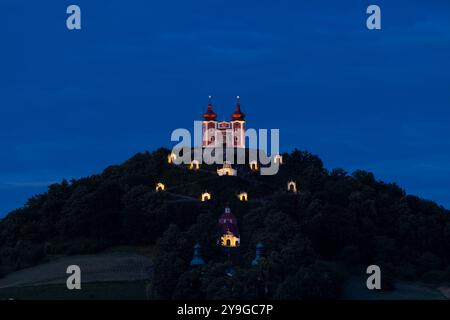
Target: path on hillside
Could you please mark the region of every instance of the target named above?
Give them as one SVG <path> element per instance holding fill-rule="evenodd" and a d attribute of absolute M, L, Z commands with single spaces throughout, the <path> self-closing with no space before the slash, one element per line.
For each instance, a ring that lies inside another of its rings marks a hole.
<path fill-rule="evenodd" d="M 214 176 L 210 177 L 207 177 L 204 179 L 191 182 L 187 183 L 180 184 L 166 189 L 166 191 L 170 191 L 176 189 L 188 186 L 200 183 L 207 181 L 216 179 L 220 177 L 221 176 Z"/>
<path fill-rule="evenodd" d="M 168 201 L 172 203 L 191 201 L 200 201 L 199 197 L 194 197 L 180 194 L 172 191 L 177 189 L 187 187 L 191 185 L 200 184 L 206 181 L 218 179 L 222 179 L 223 177 L 218 175 L 214 171 L 202 169 L 195 170 L 213 175 L 204 179 L 186 183 L 182 183 L 165 189 L 164 191 L 173 196 L 182 198 L 178 200 Z M 252 184 L 263 185 L 267 187 L 271 190 L 275 189 L 272 184 L 254 179 L 251 178 L 250 173 L 247 172 L 235 177 Z M 272 194 L 262 197 L 254 198 L 250 197 L 248 201 L 253 202 L 258 202 L 264 204 L 270 199 L 276 197 L 277 195 Z M 179 169 L 193 171 L 186 166 L 178 166 Z M 155 193 L 158 191 L 154 191 Z"/>

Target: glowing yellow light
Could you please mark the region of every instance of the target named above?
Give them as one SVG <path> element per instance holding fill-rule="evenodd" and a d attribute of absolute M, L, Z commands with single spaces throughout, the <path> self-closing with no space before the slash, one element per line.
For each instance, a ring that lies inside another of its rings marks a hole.
<path fill-rule="evenodd" d="M 282 156 L 277 154 L 277 155 L 274 156 L 274 163 L 276 163 L 283 164 L 283 160 Z"/>
<path fill-rule="evenodd" d="M 168 155 L 167 160 L 169 164 L 172 164 L 176 159 L 177 158 L 175 154 L 171 153 L 172 154 Z"/>
<path fill-rule="evenodd" d="M 290 192 L 297 193 L 297 189 L 296 182 L 295 182 L 291 180 L 287 184 L 287 190 Z"/>
<path fill-rule="evenodd" d="M 157 192 L 164 191 L 165 189 L 165 185 L 163 183 L 159 182 L 156 184 L 155 191 Z"/>
<path fill-rule="evenodd" d="M 236 237 L 234 234 L 229 231 L 227 233 L 221 236 L 221 240 L 220 242 L 221 246 L 226 247 L 238 247 L 240 244 L 240 238 Z"/>
<path fill-rule="evenodd" d="M 241 192 L 238 196 L 240 201 L 248 201 L 248 196 L 246 192 Z"/>
<path fill-rule="evenodd" d="M 232 168 L 231 164 L 227 162 L 225 162 L 222 168 L 218 168 L 217 170 L 217 174 L 220 176 L 224 176 L 226 175 L 230 176 L 234 176 L 238 173 L 237 172 L 236 170 Z"/>
<path fill-rule="evenodd" d="M 201 200 L 202 202 L 209 201 L 211 198 L 211 194 L 207 192 L 205 192 L 201 194 Z"/>
<path fill-rule="evenodd" d="M 200 166 L 199 161 L 197 160 L 193 160 L 190 164 L 189 169 L 192 170 L 199 170 Z"/>
<path fill-rule="evenodd" d="M 258 168 L 258 164 L 257 161 L 253 160 L 254 161 L 250 161 L 249 166 L 250 164 L 250 169 L 254 171 L 258 170 L 259 166 Z"/>

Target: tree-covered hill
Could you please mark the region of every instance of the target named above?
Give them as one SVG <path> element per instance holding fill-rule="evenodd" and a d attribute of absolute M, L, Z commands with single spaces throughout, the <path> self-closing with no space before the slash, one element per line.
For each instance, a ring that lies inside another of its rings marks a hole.
<path fill-rule="evenodd" d="M 45 261 L 47 257 L 58 254 L 66 255 L 98 252 L 115 245 L 155 245 L 154 275 L 151 282 L 153 298 L 339 298 L 345 276 L 355 273 L 362 275 L 369 264 L 378 264 L 382 269 L 385 289 L 394 280 L 450 281 L 450 222 L 449 211 L 432 202 L 409 195 L 395 184 L 389 184 L 376 180 L 371 172 L 357 171 L 350 175 L 341 169 L 327 170 L 317 156 L 296 150 L 283 156 L 284 163 L 276 176 L 262 176 L 244 166 L 238 167 L 238 176 L 218 177 L 215 166 L 202 165 L 199 171 L 188 170 L 187 166 L 167 164 L 168 149 L 160 149 L 151 153 L 139 153 L 124 163 L 106 168 L 101 174 L 49 186 L 48 192 L 29 199 L 25 206 L 12 212 L 0 221 L 0 275 Z M 229 262 L 226 252 L 217 246 L 217 220 L 227 203 L 237 217 L 241 235 L 241 248 L 231 252 Z M 197 241 L 202 247 L 202 256 L 208 264 L 199 268 L 191 268 L 192 248 Z M 264 245 L 263 258 L 258 267 L 252 267 L 251 262 L 255 255 L 255 246 L 259 241 Z M 295 180 L 300 191 L 296 194 L 285 192 L 288 180 Z M 212 201 L 200 202 L 200 194 L 206 190 L 212 194 Z M 240 202 L 236 195 L 242 191 L 248 192 L 249 202 Z M 167 186 L 164 192 L 155 192 L 156 182 L 162 182 Z M 234 276 L 226 275 L 231 263 L 234 268 Z"/>

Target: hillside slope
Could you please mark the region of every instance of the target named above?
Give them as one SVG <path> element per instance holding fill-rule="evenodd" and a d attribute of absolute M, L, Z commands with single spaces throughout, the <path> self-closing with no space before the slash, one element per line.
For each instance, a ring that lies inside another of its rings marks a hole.
<path fill-rule="evenodd" d="M 24 207 L 12 212 L 0 222 L 0 275 L 44 262 L 48 256 L 56 254 L 70 255 L 95 253 L 112 246 L 121 245 L 155 245 L 155 270 L 152 290 L 154 298 L 253 298 L 257 297 L 278 298 L 332 298 L 340 296 L 343 280 L 348 272 L 362 273 L 368 264 L 379 264 L 382 268 L 385 282 L 391 279 L 450 281 L 450 219 L 447 210 L 432 202 L 408 195 L 396 185 L 377 181 L 372 174 L 364 171 L 357 171 L 350 175 L 340 169 L 327 171 L 318 157 L 305 152 L 296 151 L 283 155 L 284 163 L 276 176 L 263 176 L 241 167 L 238 177 L 219 177 L 215 172 L 216 166 L 202 165 L 200 171 L 191 171 L 185 166 L 177 166 L 166 163 L 169 150 L 161 149 L 154 152 L 139 153 L 123 164 L 108 167 L 101 174 L 49 186 L 48 192 L 31 198 Z M 231 254 L 229 262 L 226 254 L 217 245 L 217 220 L 226 204 L 230 205 L 239 222 L 241 233 L 241 247 Z M 201 243 L 203 257 L 209 264 L 199 269 L 190 269 L 189 264 L 195 242 Z M 250 267 L 257 241 L 264 244 L 264 259 L 257 268 Z M 297 194 L 286 193 L 286 182 L 296 180 L 299 190 Z M 210 202 L 199 202 L 200 194 L 206 190 L 214 196 Z M 167 186 L 166 192 L 155 193 L 154 186 L 159 180 Z M 249 202 L 240 202 L 237 197 L 239 191 L 247 191 Z M 225 272 L 232 262 L 236 276 L 228 277 Z"/>

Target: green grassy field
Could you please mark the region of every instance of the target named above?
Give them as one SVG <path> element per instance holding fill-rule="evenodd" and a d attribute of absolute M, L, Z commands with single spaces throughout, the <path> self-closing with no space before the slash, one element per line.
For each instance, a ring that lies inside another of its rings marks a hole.
<path fill-rule="evenodd" d="M 127 281 L 125 282 L 105 282 L 89 283 L 82 285 L 81 290 L 68 290 L 65 285 L 50 285 L 34 286 L 16 287 L 0 289 L 0 300 L 8 299 L 29 300 L 100 300 L 105 299 L 110 300 L 114 300 L 118 299 L 123 300 L 131 299 L 136 300 L 142 300 L 147 299 L 146 288 L 148 282 L 144 281 Z"/>

